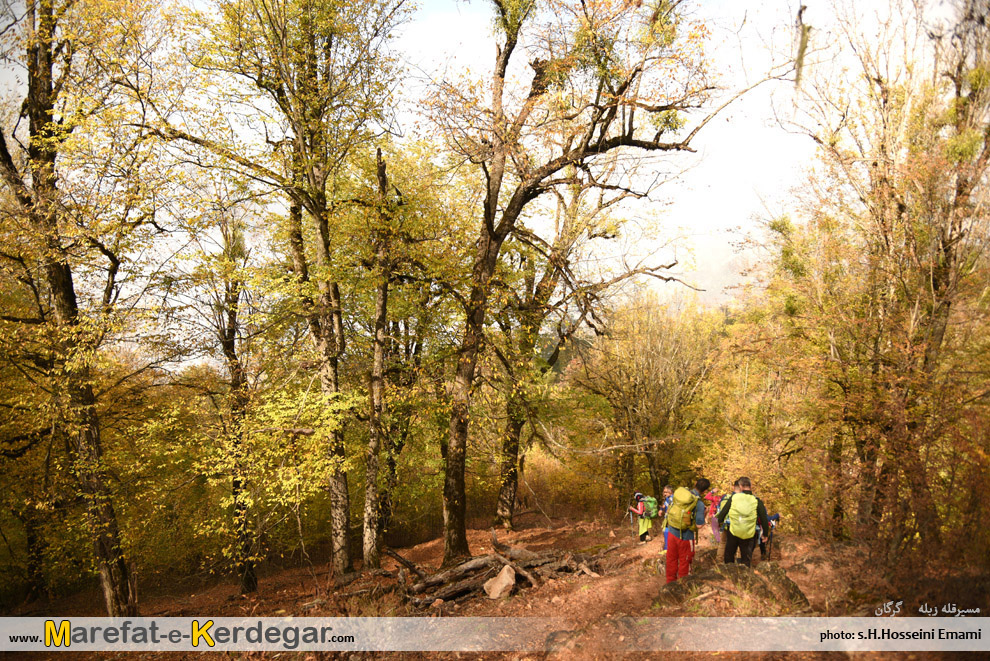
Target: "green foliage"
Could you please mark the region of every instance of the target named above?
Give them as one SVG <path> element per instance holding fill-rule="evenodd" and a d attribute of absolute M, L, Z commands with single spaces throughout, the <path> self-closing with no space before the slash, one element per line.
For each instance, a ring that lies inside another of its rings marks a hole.
<path fill-rule="evenodd" d="M 685 126 L 687 122 L 686 118 L 682 114 L 675 110 L 668 110 L 657 113 L 650 114 L 650 121 L 658 130 L 661 134 L 665 134 L 675 132 Z"/>
<path fill-rule="evenodd" d="M 953 136 L 947 140 L 945 149 L 947 158 L 954 163 L 959 163 L 972 161 L 983 147 L 984 137 L 982 131 L 973 128 Z"/>

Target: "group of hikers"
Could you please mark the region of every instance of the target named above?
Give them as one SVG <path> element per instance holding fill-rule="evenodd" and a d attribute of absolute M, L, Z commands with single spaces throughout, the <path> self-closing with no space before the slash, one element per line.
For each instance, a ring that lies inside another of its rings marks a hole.
<path fill-rule="evenodd" d="M 762 559 L 767 559 L 772 551 L 772 535 L 780 514 L 769 517 L 763 501 L 752 494 L 752 483 L 749 477 L 740 477 L 733 485 L 733 491 L 719 496 L 711 487 L 710 481 L 704 478 L 698 479 L 693 488 L 665 486 L 662 500 L 636 492 L 628 511 L 638 516 L 638 531 L 640 543 L 645 544 L 652 539 L 650 534 L 654 520 L 662 520 L 663 548 L 660 555 L 665 556 L 666 580 L 669 583 L 688 575 L 694 555 L 698 530 L 708 523 L 711 527 L 713 538 L 725 563 L 735 563 L 737 554 L 741 563 L 750 567 L 756 544 L 760 546 Z"/>

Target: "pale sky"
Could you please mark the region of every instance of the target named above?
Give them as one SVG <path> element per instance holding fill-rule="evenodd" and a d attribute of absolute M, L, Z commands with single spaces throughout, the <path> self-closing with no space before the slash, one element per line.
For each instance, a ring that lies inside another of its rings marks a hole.
<path fill-rule="evenodd" d="M 738 272 L 747 258 L 737 255 L 733 245 L 745 232 L 756 230 L 759 218 L 767 216 L 767 208 L 776 213 L 789 189 L 797 185 L 814 156 L 813 142 L 806 137 L 790 134 L 775 123 L 773 105 L 786 111 L 791 104 L 791 83 L 769 83 L 733 104 L 701 131 L 692 143 L 699 152 L 678 162 L 693 166 L 677 180 L 664 185 L 659 192 L 655 212 L 662 214 L 662 236 L 656 236 L 657 246 L 676 236 L 684 236 L 677 254 L 684 279 L 706 290 L 699 298 L 712 304 L 732 297 L 723 287 L 739 282 Z M 711 56 L 727 90 L 739 90 L 761 78 L 772 62 L 771 50 L 777 51 L 778 61 L 791 53 L 797 7 L 786 0 L 695 0 L 688 5 L 692 14 L 706 23 L 712 31 Z M 414 69 L 434 77 L 466 66 L 478 71 L 490 70 L 494 52 L 491 5 L 485 1 L 423 0 L 410 23 L 402 29 L 398 45 Z M 805 20 L 813 21 L 813 6 L 804 13 Z"/>
<path fill-rule="evenodd" d="M 644 255 L 680 236 L 676 253 L 684 280 L 706 291 L 699 298 L 712 304 L 732 297 L 723 287 L 740 282 L 738 273 L 748 258 L 738 255 L 733 245 L 747 232 L 757 231 L 759 219 L 782 210 L 789 190 L 800 182 L 815 153 L 809 138 L 788 133 L 774 121 L 774 107 L 785 113 L 792 107 L 793 84 L 773 81 L 736 102 L 700 132 L 693 143 L 698 155 L 678 154 L 677 165 L 688 169 L 680 178 L 659 188 L 656 203 L 645 214 L 659 214 L 662 221 L 653 249 L 646 240 L 635 244 Z M 688 0 L 686 5 L 694 17 L 705 22 L 712 33 L 710 54 L 728 95 L 759 79 L 770 67 L 775 51 L 778 62 L 791 55 L 797 4 L 794 0 Z M 490 70 L 494 53 L 491 6 L 486 0 L 420 0 L 409 22 L 399 30 L 397 45 L 408 61 L 413 81 L 404 91 L 414 97 L 417 77 L 421 86 L 428 77 L 443 78 L 443 73 L 469 67 L 478 72 Z M 810 6 L 804 15 L 807 23 L 822 22 L 815 12 L 830 13 L 830 0 L 804 0 Z M 853 6 L 866 12 L 880 0 L 862 0 Z M 4 72 L 2 83 L 10 87 L 9 71 Z"/>

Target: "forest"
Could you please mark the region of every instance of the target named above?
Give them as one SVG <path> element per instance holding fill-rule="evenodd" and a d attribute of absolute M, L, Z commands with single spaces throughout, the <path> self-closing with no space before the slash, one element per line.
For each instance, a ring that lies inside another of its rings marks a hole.
<path fill-rule="evenodd" d="M 488 0 L 487 66 L 425 78 L 411 69 L 395 39 L 421 9 L 404 0 L 1 0 L 0 159 L 0 613 L 81 593 L 99 594 L 101 615 L 137 616 L 147 593 L 192 577 L 234 584 L 239 595 L 258 593 L 277 567 L 307 567 L 316 583 L 382 568 L 398 550 L 440 538 L 443 568 L 481 552 L 474 531 L 502 533 L 564 517 L 627 523 L 629 496 L 708 479 L 722 492 L 743 474 L 796 538 L 870 548 L 870 573 L 938 577 L 954 569 L 988 571 L 990 501 L 990 257 L 987 253 L 990 146 L 990 8 L 985 1 L 837 3 L 826 27 L 792 7 L 785 47 L 742 89 L 725 83 L 710 29 L 689 0 Z M 782 208 L 770 207 L 743 243 L 753 263 L 724 297 L 705 299 L 666 251 L 640 255 L 628 247 L 670 238 L 660 200 L 678 197 L 678 179 L 663 174 L 731 146 L 705 142 L 710 130 L 740 100 L 770 87 L 784 99 L 765 119 L 813 144 L 814 154 Z"/>

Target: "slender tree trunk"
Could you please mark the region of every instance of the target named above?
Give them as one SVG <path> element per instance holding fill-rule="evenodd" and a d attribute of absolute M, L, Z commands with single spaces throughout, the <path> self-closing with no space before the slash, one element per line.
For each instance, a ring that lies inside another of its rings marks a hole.
<path fill-rule="evenodd" d="M 378 484 L 379 460 L 383 430 L 382 419 L 384 403 L 384 383 L 388 285 L 387 275 L 383 275 L 382 280 L 376 290 L 375 313 L 375 333 L 370 388 L 369 436 L 366 457 L 366 474 L 365 487 L 363 553 L 365 568 L 380 568 L 380 560 L 378 544 L 379 536 L 378 516 L 380 507 Z"/>
<path fill-rule="evenodd" d="M 510 395 L 506 402 L 507 419 L 503 439 L 500 470 L 500 487 L 494 522 L 495 526 L 501 526 L 507 530 L 511 530 L 518 486 L 519 468 L 519 454 L 520 436 L 525 420 L 520 402 Z"/>
<path fill-rule="evenodd" d="M 331 476 L 329 486 L 331 501 L 333 568 L 336 575 L 347 573 L 351 570 L 350 532 L 350 502 L 347 475 L 345 468 L 346 456 L 343 430 L 339 427 L 333 431 L 329 451 L 335 467 Z M 337 281 L 322 284 L 329 307 L 329 323 L 323 324 L 324 331 L 329 333 L 324 345 L 327 360 L 325 371 L 328 377 L 322 383 L 330 388 L 329 393 L 335 396 L 340 395 L 339 370 L 339 358 L 344 352 L 344 342 L 341 299 Z M 324 266 L 329 266 L 328 239 L 324 238 Z M 321 232 L 324 237 L 328 236 L 325 217 L 321 222 Z"/>
<path fill-rule="evenodd" d="M 232 494 L 234 501 L 234 509 L 235 528 L 238 541 L 238 550 L 237 571 L 239 579 L 241 594 L 249 594 L 257 591 L 258 583 L 253 555 L 253 536 L 250 524 L 250 514 L 246 501 L 246 479 L 236 474 L 232 481 Z"/>
<path fill-rule="evenodd" d="M 377 154 L 377 176 L 379 188 L 378 214 L 380 226 L 375 233 L 375 247 L 374 268 L 379 279 L 375 299 L 373 355 L 369 389 L 369 432 L 366 461 L 365 497 L 363 519 L 363 559 L 365 568 L 380 568 L 379 540 L 380 527 L 378 519 L 381 505 L 378 484 L 379 461 L 383 435 L 385 429 L 383 421 L 385 381 L 385 363 L 388 340 L 387 336 L 389 283 L 391 278 L 389 223 L 391 216 L 388 203 L 389 186 L 386 165 L 379 148 Z"/>
<path fill-rule="evenodd" d="M 842 474 L 843 431 L 841 429 L 836 432 L 828 449 L 828 476 L 826 484 L 830 484 L 832 509 L 831 514 L 831 533 L 834 539 L 844 538 L 844 508 L 842 496 L 844 485 Z"/>
<path fill-rule="evenodd" d="M 23 524 L 25 535 L 27 560 L 26 565 L 28 584 L 28 598 L 41 596 L 47 594 L 47 585 L 44 574 L 43 563 L 45 544 L 39 524 L 39 518 L 37 510 L 29 504 L 21 511 L 15 511 L 14 516 Z"/>
<path fill-rule="evenodd" d="M 856 524 L 860 538 L 875 539 L 877 532 L 874 519 L 874 508 L 877 495 L 877 451 L 873 439 L 857 438 L 857 451 L 859 459 L 859 488 Z"/>
<path fill-rule="evenodd" d="M 385 456 L 385 476 L 383 488 L 380 497 L 380 512 L 378 521 L 379 535 L 384 535 L 390 526 L 394 510 L 393 498 L 398 483 L 397 466 L 397 459 L 405 444 L 408 434 L 408 420 L 406 420 L 403 428 L 396 439 L 397 431 L 393 429 L 386 439 Z"/>
<path fill-rule="evenodd" d="M 633 493 L 636 487 L 635 480 L 635 453 L 632 451 L 625 451 L 622 455 L 622 460 L 623 474 L 625 482 L 625 492 L 627 497 Z"/>
<path fill-rule="evenodd" d="M 52 2 L 29 2 L 24 18 L 31 35 L 26 44 L 27 95 L 22 110 L 28 117 L 30 186 L 22 179 L 3 141 L 1 170 L 25 216 L 43 239 L 42 270 L 51 299 L 55 338 L 59 345 L 59 357 L 54 373 L 71 464 L 70 471 L 78 482 L 84 500 L 108 614 L 113 617 L 129 617 L 137 614 L 137 601 L 133 583 L 123 551 L 120 531 L 112 499 L 113 495 L 103 458 L 100 427 L 88 356 L 95 351 L 98 333 L 91 328 L 81 328 L 77 297 L 67 251 L 61 238 L 58 215 L 60 206 L 56 163 L 63 128 L 56 124 L 56 93 L 53 83 L 55 33 L 59 18 Z"/>
<path fill-rule="evenodd" d="M 245 474 L 242 429 L 247 403 L 247 381 L 234 344 L 236 340 L 235 332 L 230 332 L 230 342 L 225 341 L 224 349 L 231 374 L 230 389 L 230 417 L 231 449 L 233 454 L 234 472 L 232 479 L 232 495 L 234 506 L 234 520 L 237 543 L 237 573 L 239 578 L 241 595 L 257 592 L 258 584 L 255 564 L 253 556 L 254 536 L 251 526 L 251 515 L 248 505 L 248 483 Z"/>
<path fill-rule="evenodd" d="M 109 617 L 132 617 L 137 615 L 137 601 L 129 568 L 124 555 L 121 536 L 109 486 L 109 480 L 103 461 L 99 424 L 95 408 L 95 399 L 92 388 L 87 379 L 82 385 L 74 384 L 69 385 L 69 402 L 74 414 L 77 432 L 73 436 L 71 451 L 73 459 L 73 471 L 80 484 L 94 541 L 95 557 Z"/>
<path fill-rule="evenodd" d="M 332 570 L 338 576 L 348 573 L 351 569 L 349 533 L 350 519 L 350 504 L 346 470 L 344 464 L 346 459 L 343 434 L 339 429 L 332 433 L 328 453 L 334 467 L 328 482 L 331 505 L 331 528 Z M 337 361 L 335 357 L 327 361 L 321 372 L 321 383 L 324 394 L 339 394 L 338 381 Z"/>
<path fill-rule="evenodd" d="M 243 439 L 243 425 L 248 406 L 247 377 L 238 352 L 239 318 L 239 307 L 241 292 L 241 284 L 238 279 L 225 277 L 223 326 L 217 329 L 229 376 L 229 389 L 228 398 L 230 417 L 228 426 L 233 457 L 232 496 L 234 507 L 234 525 L 237 542 L 236 561 L 241 594 L 257 592 L 258 584 L 253 554 L 254 540 L 247 497 L 248 489 L 245 466 Z M 231 252 L 235 243 L 236 228 L 227 226 L 227 256 L 232 262 L 239 257 Z"/>
<path fill-rule="evenodd" d="M 322 361 L 320 372 L 321 391 L 326 396 L 335 397 L 339 392 L 338 357 L 343 351 L 343 328 L 339 289 L 335 282 L 319 281 L 318 285 L 319 299 L 314 301 L 308 294 L 301 296 L 311 336 Z M 334 466 L 328 481 L 331 504 L 331 529 L 332 571 L 338 575 L 347 573 L 351 566 L 349 540 L 350 506 L 346 472 L 344 468 L 345 456 L 343 432 L 339 429 L 332 432 L 327 452 Z M 289 212 L 289 240 L 293 261 L 293 268 L 302 286 L 310 281 L 302 234 L 302 208 L 298 202 L 292 202 Z M 329 232 L 325 218 L 316 219 L 322 242 L 317 249 L 318 260 L 323 267 L 329 266 Z"/>
<path fill-rule="evenodd" d="M 488 231 L 483 231 L 479 240 L 464 332 L 457 355 L 457 365 L 451 391 L 451 413 L 449 427 L 449 437 L 445 453 L 445 475 L 443 495 L 444 539 L 444 564 L 449 565 L 459 558 L 470 555 L 466 532 L 466 502 L 465 473 L 471 389 L 473 384 L 477 361 L 484 342 L 484 324 L 488 300 L 488 291 L 501 244 L 504 238 L 494 237 Z"/>
<path fill-rule="evenodd" d="M 620 491 L 617 495 L 617 509 L 622 510 L 627 502 L 634 492 L 634 478 L 633 474 L 635 462 L 635 454 L 630 451 L 616 450 L 615 459 L 615 474 L 612 482 L 619 487 Z"/>
<path fill-rule="evenodd" d="M 660 472 L 657 463 L 656 451 L 653 447 L 649 447 L 644 453 L 648 467 L 649 475 L 655 498 L 662 503 L 662 488 Z"/>

